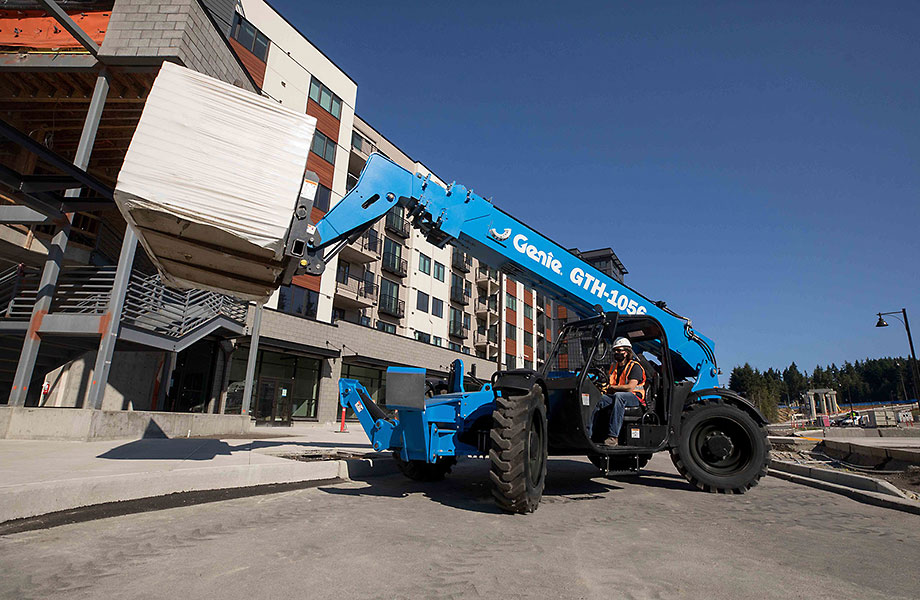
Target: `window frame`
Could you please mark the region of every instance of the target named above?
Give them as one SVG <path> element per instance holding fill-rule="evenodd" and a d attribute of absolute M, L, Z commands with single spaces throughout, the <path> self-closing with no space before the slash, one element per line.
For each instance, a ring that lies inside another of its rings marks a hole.
<path fill-rule="evenodd" d="M 309 99 L 314 101 L 321 108 L 338 120 L 341 120 L 341 112 L 342 102 L 341 98 L 314 76 L 311 75 L 311 78 L 308 95 Z M 328 107 L 323 105 L 324 97 L 324 91 L 329 98 Z"/>
<path fill-rule="evenodd" d="M 316 130 L 311 144 L 310 151 L 332 165 L 334 165 L 337 144 L 327 136 L 318 130 Z M 317 152 L 317 143 L 321 143 L 323 152 Z M 332 150 L 331 160 L 326 156 L 329 152 L 330 147 Z"/>
<path fill-rule="evenodd" d="M 429 311 L 430 296 L 425 292 L 421 290 L 417 290 L 417 296 L 416 309 L 427 314 Z"/>

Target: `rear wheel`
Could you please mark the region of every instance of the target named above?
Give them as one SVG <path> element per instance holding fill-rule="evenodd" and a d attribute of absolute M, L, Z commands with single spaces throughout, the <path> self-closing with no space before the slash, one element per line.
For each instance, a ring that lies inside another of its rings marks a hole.
<path fill-rule="evenodd" d="M 671 458 L 680 473 L 692 484 L 704 491 L 723 493 L 743 493 L 755 486 L 766 473 L 769 460 L 769 444 L 766 431 L 745 411 L 720 399 L 703 401 L 692 405 L 684 411 L 679 442 L 677 446 L 671 449 Z"/>
<path fill-rule="evenodd" d="M 498 505 L 505 510 L 516 513 L 532 513 L 538 506 L 544 489 L 548 448 L 546 411 L 541 388 L 536 384 L 528 394 L 496 398 L 493 414 L 493 426 L 490 434 L 491 444 L 490 454 L 491 466 L 490 475 L 493 485 L 493 495 Z"/>
<path fill-rule="evenodd" d="M 595 454 L 589 454 L 588 457 L 594 466 L 605 472 L 625 472 L 623 471 L 637 472 L 647 465 L 651 457 L 649 454 L 633 455 L 610 455 L 609 458 L 603 455 Z"/>
<path fill-rule="evenodd" d="M 426 482 L 441 481 L 450 471 L 454 464 L 456 464 L 456 459 L 452 457 L 439 457 L 436 463 L 429 463 L 419 460 L 412 460 L 406 461 L 402 460 L 398 451 L 394 451 L 393 455 L 398 468 L 402 474 L 412 480 Z"/>

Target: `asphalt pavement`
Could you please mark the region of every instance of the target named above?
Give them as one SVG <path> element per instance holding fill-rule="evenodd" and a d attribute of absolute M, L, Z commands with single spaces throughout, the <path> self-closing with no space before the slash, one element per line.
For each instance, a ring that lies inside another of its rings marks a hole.
<path fill-rule="evenodd" d="M 606 479 L 584 459 L 551 459 L 544 500 L 533 515 L 510 515 L 499 512 L 490 498 L 487 462 L 479 460 L 462 461 L 444 483 L 421 484 L 394 474 L 274 494 L 123 516 L 0 537 L 0 597 L 5 598 L 258 598 L 665 598 L 759 599 L 916 598 L 916 558 L 920 553 L 920 517 L 854 502 L 846 497 L 768 477 L 744 496 L 722 496 L 697 492 L 677 474 L 666 454 L 657 454 L 644 475 Z"/>

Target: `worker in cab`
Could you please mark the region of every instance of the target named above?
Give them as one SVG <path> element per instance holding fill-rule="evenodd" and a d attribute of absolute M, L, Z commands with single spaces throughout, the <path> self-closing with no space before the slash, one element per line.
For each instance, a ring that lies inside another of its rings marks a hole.
<path fill-rule="evenodd" d="M 618 439 L 627 407 L 645 406 L 645 392 L 646 374 L 644 369 L 634 355 L 631 342 L 622 336 L 614 340 L 613 349 L 614 360 L 609 369 L 609 381 L 604 394 L 597 404 L 592 417 L 592 425 L 596 417 L 598 411 L 613 404 L 613 409 L 610 417 L 608 434 L 603 444 L 608 447 L 618 447 Z"/>

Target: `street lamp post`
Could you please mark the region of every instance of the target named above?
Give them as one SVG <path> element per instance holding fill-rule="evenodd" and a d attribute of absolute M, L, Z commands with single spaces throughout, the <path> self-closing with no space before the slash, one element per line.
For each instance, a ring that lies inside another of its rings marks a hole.
<path fill-rule="evenodd" d="M 892 315 L 903 323 L 905 327 L 908 339 L 910 351 L 910 369 L 914 391 L 918 404 L 918 408 L 920 408 L 920 383 L 918 383 L 918 366 L 907 315 L 905 307 L 899 311 L 895 311 L 882 313 L 878 313 L 878 320 L 875 327 L 887 327 L 888 323 L 883 319 L 883 315 Z M 897 317 L 898 312 L 902 313 L 903 319 Z"/>

